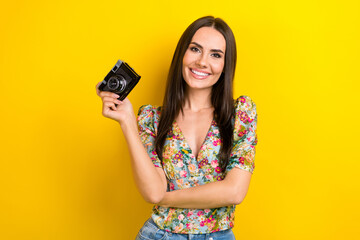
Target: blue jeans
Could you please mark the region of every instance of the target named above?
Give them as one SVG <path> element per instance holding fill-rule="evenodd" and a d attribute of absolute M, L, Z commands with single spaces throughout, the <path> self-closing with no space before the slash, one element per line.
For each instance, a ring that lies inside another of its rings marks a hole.
<path fill-rule="evenodd" d="M 235 237 L 231 229 L 226 230 L 212 233 L 204 234 L 180 234 L 168 232 L 161 229 L 157 226 L 150 217 L 145 223 L 141 229 L 136 237 L 136 240 L 191 240 L 235 240 Z"/>

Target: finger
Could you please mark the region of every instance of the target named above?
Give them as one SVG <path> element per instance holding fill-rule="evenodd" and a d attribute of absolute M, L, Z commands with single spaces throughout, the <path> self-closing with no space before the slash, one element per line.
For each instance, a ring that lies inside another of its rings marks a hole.
<path fill-rule="evenodd" d="M 122 102 L 116 98 L 109 97 L 105 97 L 101 99 L 104 101 L 102 102 L 112 102 L 117 104 L 121 104 Z"/>
<path fill-rule="evenodd" d="M 112 92 L 106 91 L 100 91 L 100 96 L 101 98 L 106 97 L 119 98 L 120 96 Z"/>
<path fill-rule="evenodd" d="M 100 96 L 100 92 L 102 92 L 98 89 L 99 85 L 103 82 L 100 82 L 96 84 L 96 92 L 98 96 Z"/>
<path fill-rule="evenodd" d="M 110 109 L 115 111 L 116 109 L 117 111 L 115 104 L 112 102 L 104 102 L 104 111 L 106 109 Z"/>

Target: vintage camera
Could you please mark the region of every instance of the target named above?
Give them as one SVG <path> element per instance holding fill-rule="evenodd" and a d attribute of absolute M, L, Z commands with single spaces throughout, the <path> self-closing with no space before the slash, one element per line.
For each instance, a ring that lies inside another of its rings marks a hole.
<path fill-rule="evenodd" d="M 126 63 L 120 60 L 116 64 L 112 69 L 106 76 L 98 88 L 101 91 L 109 91 L 118 94 L 120 97 L 117 99 L 121 101 L 125 99 L 130 92 L 135 86 L 139 81 L 141 77 Z"/>

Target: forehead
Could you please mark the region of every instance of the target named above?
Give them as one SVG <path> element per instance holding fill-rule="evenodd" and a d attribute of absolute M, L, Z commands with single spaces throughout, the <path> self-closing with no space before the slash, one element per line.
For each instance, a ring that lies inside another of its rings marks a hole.
<path fill-rule="evenodd" d="M 223 35 L 218 31 L 214 28 L 210 27 L 203 27 L 199 29 L 198 29 L 194 35 L 191 42 L 195 42 L 201 45 L 202 47 L 212 49 L 219 49 L 225 52 L 226 48 L 226 41 Z"/>

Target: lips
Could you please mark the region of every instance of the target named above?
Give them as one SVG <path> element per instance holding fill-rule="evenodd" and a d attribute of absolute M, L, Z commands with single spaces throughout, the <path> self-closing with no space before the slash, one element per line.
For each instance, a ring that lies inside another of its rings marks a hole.
<path fill-rule="evenodd" d="M 206 72 L 193 69 L 190 68 L 190 71 L 193 77 L 199 79 L 204 79 L 208 77 L 211 74 Z"/>

